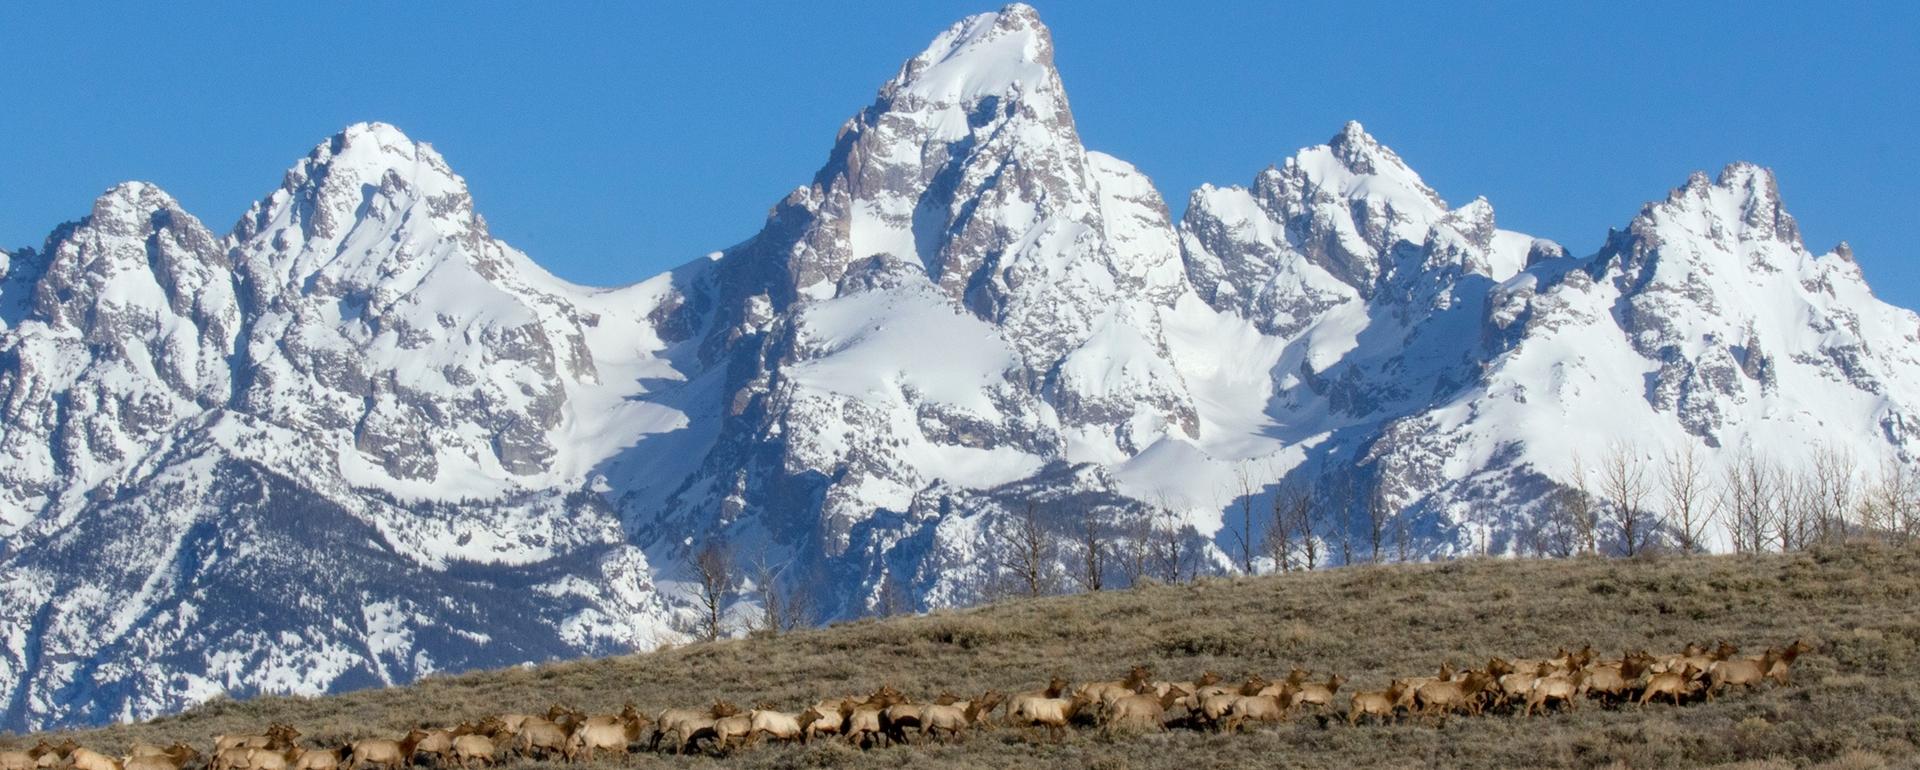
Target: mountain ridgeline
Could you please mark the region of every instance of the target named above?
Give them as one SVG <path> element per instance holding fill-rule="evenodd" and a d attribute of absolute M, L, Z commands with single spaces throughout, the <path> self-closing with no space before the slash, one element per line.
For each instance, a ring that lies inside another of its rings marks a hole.
<path fill-rule="evenodd" d="M 1363 508 L 1388 513 L 1410 557 L 1535 550 L 1564 490 L 1585 488 L 1609 446 L 1655 460 L 1686 451 L 1714 468 L 1760 452 L 1788 466 L 1815 461 L 1812 447 L 1870 469 L 1920 456 L 1920 316 L 1875 299 L 1846 248 L 1809 253 L 1767 169 L 1739 163 L 1646 206 L 1588 257 L 1498 226 L 1487 200 L 1452 207 L 1357 123 L 1235 186 L 1194 190 L 1180 222 L 1138 169 L 1082 146 L 1045 28 L 1032 8 L 1016 5 L 959 22 L 911 60 L 843 127 L 818 175 L 774 205 L 762 230 L 736 246 L 632 286 L 603 290 L 564 283 L 491 234 L 462 181 L 435 150 L 382 123 L 355 124 L 317 146 L 227 234 L 214 233 L 153 184 L 122 183 L 35 249 L 0 253 L 0 730 L 95 723 L 171 713 L 221 694 L 313 693 L 408 682 L 429 673 L 647 648 L 676 640 L 700 610 L 689 585 L 698 552 L 725 543 L 741 598 L 778 594 L 819 620 L 978 602 L 1001 584 L 1003 535 L 1034 507 L 1041 527 L 1184 539 L 1189 571 L 1227 571 L 1246 561 L 1241 510 L 1269 510 L 1284 490 L 1317 490 L 1318 538 L 1334 561 L 1363 558 Z M 1725 546 L 1740 534 L 1724 522 L 1702 536 Z"/>

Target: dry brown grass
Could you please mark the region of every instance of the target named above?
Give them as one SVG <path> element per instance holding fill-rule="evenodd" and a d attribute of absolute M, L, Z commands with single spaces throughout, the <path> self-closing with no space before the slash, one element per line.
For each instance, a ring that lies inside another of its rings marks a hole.
<path fill-rule="evenodd" d="M 313 699 L 273 698 L 211 704 L 176 717 L 77 733 L 80 742 L 117 752 L 134 740 L 207 742 L 213 734 L 257 729 L 273 719 L 294 723 L 313 741 L 332 742 L 509 711 L 543 710 L 555 701 L 610 712 L 629 699 L 649 710 L 723 697 L 743 704 L 767 700 L 792 711 L 821 696 L 869 690 L 884 682 L 920 694 L 1034 687 L 1056 671 L 1076 681 L 1119 677 L 1134 663 L 1150 664 L 1160 676 L 1185 678 L 1210 668 L 1234 678 L 1255 671 L 1277 678 L 1294 665 L 1351 676 L 1350 689 L 1379 689 L 1391 675 L 1428 673 L 1444 660 L 1477 666 L 1493 655 L 1541 655 L 1589 643 L 1610 655 L 1626 648 L 1676 649 L 1689 641 L 1731 640 L 1751 651 L 1803 637 L 1817 647 L 1795 667 L 1795 686 L 1734 695 L 1711 704 L 1609 711 L 1589 706 L 1570 716 L 1454 719 L 1437 728 L 1412 724 L 1351 728 L 1305 720 L 1231 737 L 1187 731 L 1106 739 L 1087 729 L 1054 746 L 1008 730 L 979 734 L 965 746 L 916 746 L 861 753 L 839 745 L 755 749 L 722 759 L 638 756 L 604 764 L 628 767 L 1098 767 L 1102 768 L 1309 767 L 1906 767 L 1920 744 L 1920 551 L 1864 545 L 1786 555 L 1554 561 L 1469 560 L 1430 564 L 1355 568 L 1007 602 L 970 610 L 841 625 L 774 638 L 726 641 L 616 658 L 432 678 L 412 686 Z"/>

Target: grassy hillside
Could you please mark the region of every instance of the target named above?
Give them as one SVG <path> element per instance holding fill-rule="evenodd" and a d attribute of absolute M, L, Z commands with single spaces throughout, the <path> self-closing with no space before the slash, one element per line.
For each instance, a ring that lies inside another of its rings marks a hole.
<path fill-rule="evenodd" d="M 1418 766 L 1532 767 L 1809 766 L 1864 768 L 1911 762 L 1920 741 L 1920 551 L 1879 545 L 1783 555 L 1556 561 L 1472 560 L 1420 565 L 1365 567 L 1007 602 L 972 610 L 848 624 L 775 638 L 730 641 L 625 657 L 435 678 L 410 687 L 314 699 L 273 698 L 215 703 L 180 716 L 75 734 L 82 743 L 118 752 L 132 740 L 186 740 L 204 746 L 215 733 L 257 730 L 272 719 L 295 723 L 311 741 L 330 742 L 508 711 L 542 710 L 555 701 L 608 712 L 630 699 L 648 710 L 724 698 L 743 704 L 765 701 L 793 710 L 818 697 L 870 690 L 886 681 L 914 695 L 1033 687 L 1055 672 L 1077 681 L 1119 677 L 1131 663 L 1150 663 L 1160 676 L 1186 678 L 1211 668 L 1233 678 L 1257 671 L 1276 678 L 1294 665 L 1350 676 L 1349 689 L 1378 689 L 1393 675 L 1428 674 L 1443 660 L 1479 665 L 1492 655 L 1544 655 L 1589 643 L 1610 656 L 1627 647 L 1667 651 L 1690 641 L 1731 640 L 1751 652 L 1802 637 L 1817 647 L 1796 666 L 1794 686 L 1725 698 L 1714 704 L 1607 711 L 1590 705 L 1569 716 L 1458 718 L 1442 726 L 1322 726 L 1311 719 L 1233 737 L 1184 731 L 1109 739 L 1084 729 L 1055 746 L 1006 730 L 978 734 L 965 746 L 916 746 L 859 753 L 841 745 L 751 749 L 723 759 L 636 755 L 624 767 L 1079 767 L 1134 768 Z"/>

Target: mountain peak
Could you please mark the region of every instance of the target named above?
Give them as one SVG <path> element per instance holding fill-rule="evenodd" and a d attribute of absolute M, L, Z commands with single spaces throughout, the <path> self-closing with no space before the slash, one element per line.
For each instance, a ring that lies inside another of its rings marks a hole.
<path fill-rule="evenodd" d="M 1711 182 L 1706 172 L 1696 171 L 1690 175 L 1687 183 L 1670 194 L 1666 205 L 1675 209 L 1712 212 L 1717 219 L 1730 223 L 1738 221 L 1743 238 L 1773 239 L 1792 245 L 1801 245 L 1797 223 L 1785 208 L 1774 173 L 1768 168 L 1746 161 L 1729 163 Z"/>
<path fill-rule="evenodd" d="M 176 199 L 155 184 L 142 181 L 126 181 L 113 186 L 97 197 L 84 226 L 107 232 L 122 234 L 140 233 L 151 226 L 156 215 L 182 212 Z"/>
<path fill-rule="evenodd" d="M 382 122 L 359 122 L 347 127 L 316 147 L 302 164 L 310 167 L 309 178 L 319 176 L 311 171 L 322 171 L 328 177 L 347 173 L 359 181 L 374 184 L 390 173 L 409 183 L 422 184 L 439 192 L 465 189 L 464 180 L 454 174 L 441 155 L 428 144 L 414 141 L 397 127 Z"/>
<path fill-rule="evenodd" d="M 473 212 L 466 184 L 429 144 L 412 140 L 395 126 L 378 122 L 361 122 L 350 125 L 321 143 L 287 171 L 279 189 L 253 206 L 234 231 L 240 241 L 284 226 L 297 226 L 305 239 L 327 242 L 339 237 L 356 222 L 367 217 L 398 222 L 397 214 L 424 202 L 427 216 L 422 219 L 443 224 L 449 234 L 470 233 L 484 228 Z"/>
<path fill-rule="evenodd" d="M 1053 45 L 1050 32 L 1031 6 L 1015 3 L 998 11 L 969 16 L 945 30 L 920 54 L 907 61 L 883 93 L 894 98 L 905 95 L 940 104 L 972 104 L 986 97 L 1045 88 L 1057 88 L 1058 78 L 1054 70 Z"/>
<path fill-rule="evenodd" d="M 1400 156 L 1369 133 L 1359 121 L 1348 121 L 1327 144 L 1301 150 L 1288 163 L 1318 180 L 1320 185 L 1338 190 L 1343 195 L 1383 199 L 1404 214 L 1426 219 L 1438 217 L 1446 211 L 1447 205 Z"/>

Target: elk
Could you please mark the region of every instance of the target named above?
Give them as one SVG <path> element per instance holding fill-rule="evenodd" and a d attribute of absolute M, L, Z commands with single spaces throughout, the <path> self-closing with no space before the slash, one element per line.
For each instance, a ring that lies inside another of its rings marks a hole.
<path fill-rule="evenodd" d="M 952 739 L 964 741 L 968 727 L 979 723 L 1004 700 L 1004 695 L 990 689 L 977 698 L 945 705 L 938 704 L 928 707 L 922 716 L 921 731 L 922 736 L 937 736 L 940 732 Z"/>
<path fill-rule="evenodd" d="M 1758 685 L 1767 678 L 1780 658 L 1780 651 L 1771 647 L 1759 658 L 1739 658 L 1717 661 L 1706 672 L 1708 682 L 1704 692 L 1708 701 L 1714 700 L 1717 692 L 1724 687 L 1734 685 L 1750 688 Z"/>
<path fill-rule="evenodd" d="M 1278 722 L 1284 720 L 1289 714 L 1289 696 L 1277 695 L 1233 696 L 1233 700 L 1217 723 L 1221 732 L 1232 733 L 1238 730 L 1240 726 L 1249 720 L 1263 722 Z"/>
<path fill-rule="evenodd" d="M 853 704 L 851 710 L 846 712 L 844 729 L 847 740 L 852 745 L 866 747 L 877 743 L 884 747 L 890 740 L 884 728 L 883 715 L 886 709 L 903 701 L 903 697 L 889 687 L 883 688 L 864 703 Z"/>
<path fill-rule="evenodd" d="M 504 729 L 495 735 L 475 734 L 462 735 L 455 738 L 452 747 L 452 757 L 464 769 L 469 769 L 476 763 L 486 766 L 491 766 L 498 755 L 499 744 L 495 737 L 504 733 Z"/>
<path fill-rule="evenodd" d="M 409 763 L 419 763 L 422 757 L 433 759 L 438 765 L 444 765 L 450 756 L 454 735 L 452 731 L 442 729 L 426 730 L 416 728 L 410 731 L 402 740 L 402 746 L 407 750 Z"/>
<path fill-rule="evenodd" d="M 1646 673 L 1653 661 L 1652 657 L 1643 652 L 1627 652 L 1619 661 L 1593 664 L 1585 669 L 1586 676 L 1585 687 L 1588 694 L 1605 702 L 1614 702 L 1626 698 L 1633 684 Z"/>
<path fill-rule="evenodd" d="M 1304 685 L 1310 673 L 1304 669 L 1294 668 L 1285 680 L 1279 683 L 1268 683 L 1252 694 L 1262 696 L 1285 696 L 1290 700 L 1292 693 Z"/>
<path fill-rule="evenodd" d="M 1479 709 L 1475 697 L 1492 684 L 1491 680 L 1484 672 L 1470 671 L 1464 678 L 1457 681 L 1431 681 L 1420 686 L 1415 692 L 1415 701 L 1422 715 L 1441 716 L 1457 711 L 1478 715 Z"/>
<path fill-rule="evenodd" d="M 1313 683 L 1302 684 L 1291 696 L 1287 703 L 1288 713 L 1303 706 L 1312 705 L 1327 709 L 1332 709 L 1335 693 L 1346 680 L 1338 674 L 1332 674 L 1325 684 Z"/>
<path fill-rule="evenodd" d="M 82 747 L 74 749 L 68 756 L 68 763 L 73 770 L 122 770 L 120 761 L 91 749 Z"/>
<path fill-rule="evenodd" d="M 735 740 L 745 743 L 752 733 L 752 721 L 749 716 L 742 714 L 734 714 L 713 720 L 712 724 L 703 728 L 692 737 L 696 740 L 700 737 L 711 737 L 714 743 L 716 753 L 726 753 Z"/>
<path fill-rule="evenodd" d="M 750 721 L 749 744 L 765 735 L 767 740 L 789 743 L 800 741 L 803 737 L 799 714 L 783 712 L 762 707 L 750 710 L 747 715 Z"/>
<path fill-rule="evenodd" d="M 1530 717 L 1537 708 L 1544 712 L 1546 706 L 1555 703 L 1563 704 L 1570 709 L 1578 708 L 1576 698 L 1584 694 L 1587 675 L 1586 669 L 1576 669 L 1571 676 L 1555 673 L 1542 676 L 1535 680 L 1529 694 L 1525 711 L 1525 715 Z"/>
<path fill-rule="evenodd" d="M 1782 649 L 1773 665 L 1767 672 L 1767 676 L 1783 686 L 1790 685 L 1790 668 L 1800 655 L 1813 651 L 1813 647 L 1800 640 L 1795 640 L 1793 643 Z"/>
<path fill-rule="evenodd" d="M 123 770 L 180 770 L 201 756 L 197 750 L 183 743 L 177 742 L 165 748 L 142 743 L 134 745 L 123 765 Z M 9 770 L 16 770 L 1 759 L 0 766 Z M 25 767 L 31 767 L 31 760 Z"/>
<path fill-rule="evenodd" d="M 557 754 L 563 756 L 569 736 L 568 731 L 560 725 L 550 720 L 539 717 L 529 717 L 522 723 L 521 728 L 517 733 L 514 748 L 519 754 L 532 758 L 537 751 L 542 758 Z"/>
<path fill-rule="evenodd" d="M 718 701 L 707 710 L 677 709 L 666 709 L 659 713 L 654 722 L 654 728 L 649 745 L 650 750 L 657 749 L 663 737 L 670 734 L 674 736 L 674 752 L 683 754 L 702 730 L 711 731 L 716 720 L 738 714 L 738 708 L 724 701 Z"/>
<path fill-rule="evenodd" d="M 1011 718 L 1017 713 L 1026 702 L 1034 700 L 1053 699 L 1058 699 L 1065 695 L 1069 682 L 1056 675 L 1051 678 L 1047 687 L 1041 690 L 1016 693 L 1007 700 L 1005 707 L 1007 715 Z"/>
<path fill-rule="evenodd" d="M 1453 680 L 1455 672 L 1450 662 L 1443 662 L 1436 675 L 1432 677 L 1412 677 L 1406 679 L 1406 686 L 1403 691 L 1399 702 L 1395 704 L 1397 708 L 1404 709 L 1410 713 L 1415 710 L 1418 691 L 1427 684 L 1449 682 Z"/>
<path fill-rule="evenodd" d="M 1079 693 L 1087 696 L 1094 701 L 1105 705 L 1134 694 L 1142 686 L 1148 683 L 1152 673 L 1150 668 L 1136 664 L 1130 670 L 1127 677 L 1121 681 L 1093 682 L 1082 685 L 1079 689 Z"/>
<path fill-rule="evenodd" d="M 339 748 L 327 749 L 318 749 L 296 748 L 290 754 L 289 770 L 337 770 L 340 763 L 340 752 Z"/>
<path fill-rule="evenodd" d="M 1032 727 L 1045 727 L 1055 742 L 1062 740 L 1068 723 L 1091 702 L 1083 694 L 1072 698 L 1040 698 L 1024 700 L 1010 715 L 1016 724 Z"/>
<path fill-rule="evenodd" d="M 944 693 L 934 704 L 926 704 L 901 701 L 888 706 L 881 713 L 881 724 L 889 740 L 895 743 L 905 743 L 907 730 L 912 729 L 917 731 L 923 723 L 923 712 L 929 705 L 944 705 L 954 703 L 958 698 L 949 693 Z"/>
<path fill-rule="evenodd" d="M 852 709 L 851 700 L 844 699 L 839 701 L 822 701 L 811 706 L 804 710 L 799 718 L 802 729 L 802 742 L 804 743 L 822 735 L 831 735 L 841 733 L 844 726 L 845 714 Z"/>
<path fill-rule="evenodd" d="M 1406 679 L 1393 679 L 1385 690 L 1364 692 L 1356 692 L 1350 695 L 1350 706 L 1347 717 L 1348 725 L 1356 725 L 1363 716 L 1372 716 L 1382 722 L 1390 722 L 1396 714 L 1396 707 L 1408 686 Z"/>
<path fill-rule="evenodd" d="M 645 719 L 634 713 L 613 717 L 596 717 L 587 720 L 575 727 L 566 744 L 563 755 L 569 761 L 591 761 L 596 750 L 605 750 L 625 754 L 629 745 L 638 741 Z"/>
<path fill-rule="evenodd" d="M 1223 681 L 1223 677 L 1214 671 L 1208 670 L 1203 672 L 1201 676 L 1190 682 L 1154 682 L 1153 686 L 1156 695 L 1165 694 L 1170 688 L 1177 687 L 1189 693 L 1198 693 Z"/>
<path fill-rule="evenodd" d="M 1141 686 L 1136 693 L 1113 701 L 1105 713 L 1102 726 L 1103 733 L 1109 735 L 1115 730 L 1121 728 L 1141 728 L 1151 730 L 1164 730 L 1166 711 L 1177 701 L 1188 696 L 1188 692 L 1176 685 L 1156 697 L 1150 687 Z"/>
<path fill-rule="evenodd" d="M 289 725 L 277 723 L 271 725 L 263 735 L 221 735 L 215 736 L 214 752 L 217 754 L 231 748 L 290 748 L 301 734 Z"/>
<path fill-rule="evenodd" d="M 1680 705 L 1683 697 L 1690 692 L 1694 685 L 1694 681 L 1700 672 L 1699 668 L 1687 662 L 1679 671 L 1670 671 L 1654 674 L 1650 676 L 1637 705 L 1643 706 L 1657 695 L 1665 694 L 1670 696 L 1676 706 Z"/>
<path fill-rule="evenodd" d="M 367 739 L 351 743 L 345 770 L 357 770 L 364 765 L 369 764 L 389 770 L 401 770 L 407 764 L 406 755 L 398 741 L 386 739 Z"/>

